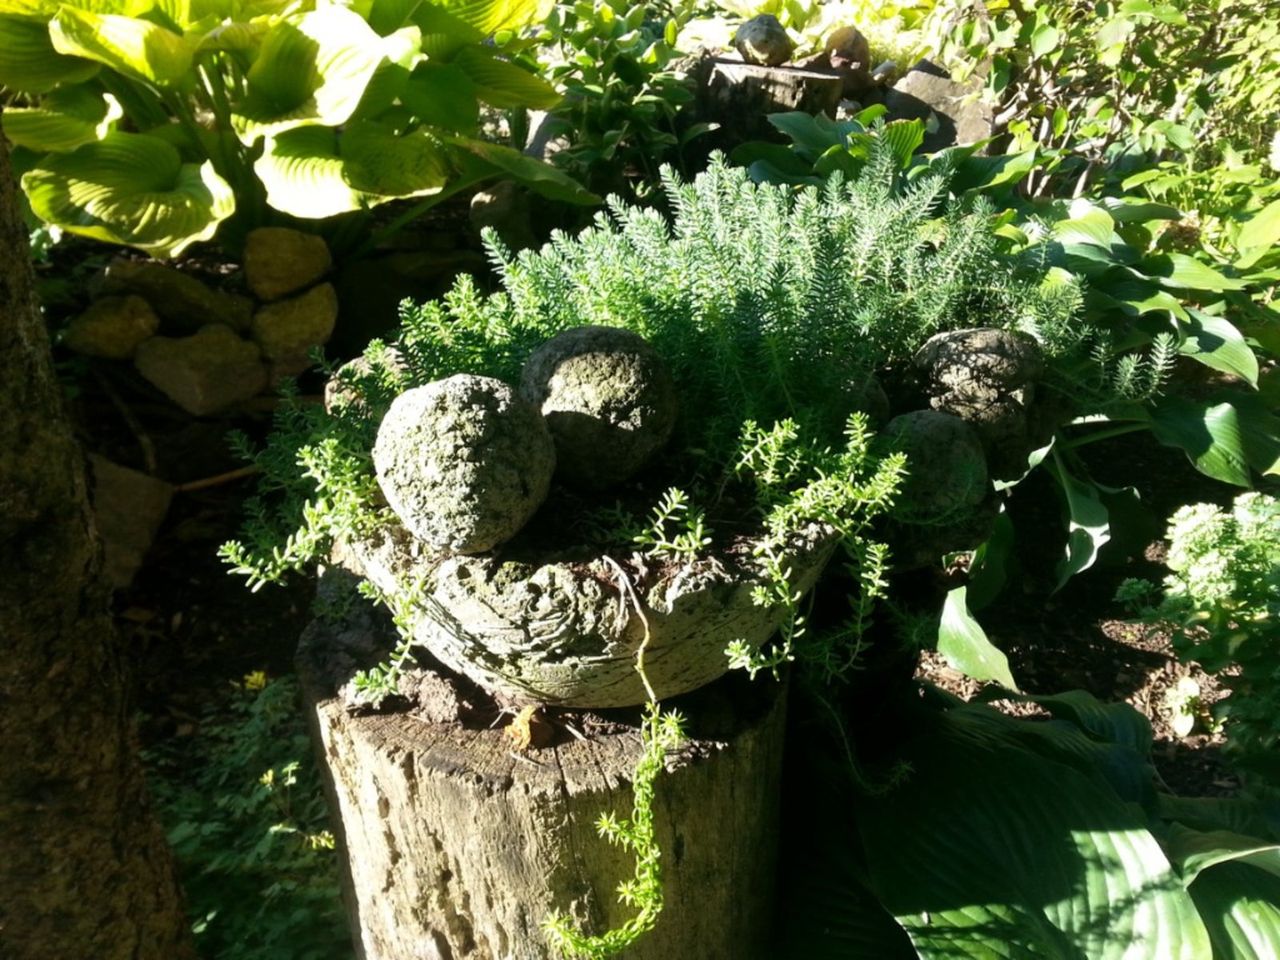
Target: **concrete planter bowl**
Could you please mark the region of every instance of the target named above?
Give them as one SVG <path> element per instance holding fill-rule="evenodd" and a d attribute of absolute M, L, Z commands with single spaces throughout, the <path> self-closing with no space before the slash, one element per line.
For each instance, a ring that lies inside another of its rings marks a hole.
<path fill-rule="evenodd" d="M 401 527 L 394 524 L 363 540 L 342 544 L 334 559 L 394 597 L 409 584 L 422 584 L 412 621 L 412 634 L 418 643 L 451 669 L 471 679 L 504 701 L 587 708 L 625 707 L 645 702 L 649 698 L 635 661 L 639 648 L 645 642 L 645 671 L 659 699 L 679 695 L 715 680 L 729 668 L 725 648 L 736 639 L 756 648 L 768 641 L 783 621 L 782 609 L 758 606 L 751 597 L 755 587 L 765 582 L 748 536 L 727 549 L 689 562 L 671 562 L 636 555 L 617 561 L 587 550 L 508 551 L 468 556 L 432 557 Z M 834 533 L 816 525 L 789 545 L 793 586 L 804 593 L 812 587 L 837 545 Z"/>

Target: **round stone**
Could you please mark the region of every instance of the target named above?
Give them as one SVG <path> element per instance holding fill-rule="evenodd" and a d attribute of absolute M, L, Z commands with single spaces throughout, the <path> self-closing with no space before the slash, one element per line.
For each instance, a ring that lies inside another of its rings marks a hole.
<path fill-rule="evenodd" d="M 794 51 L 794 43 L 778 19 L 770 14 L 762 14 L 748 20 L 739 26 L 733 38 L 733 45 L 745 62 L 767 66 L 778 66 L 786 62 Z"/>
<path fill-rule="evenodd" d="M 560 333 L 533 352 L 522 371 L 520 395 L 542 411 L 555 442 L 559 475 L 568 482 L 587 489 L 602 489 L 632 477 L 667 442 L 675 425 L 678 407 L 674 382 L 663 360 L 641 336 L 623 329 L 587 325 Z"/>
<path fill-rule="evenodd" d="M 489 550 L 512 537 L 530 519 L 546 497 L 555 467 L 555 450 L 546 424 L 536 408 L 519 398 L 511 388 L 498 380 L 470 375 L 458 375 L 404 392 L 392 403 L 379 428 L 372 455 L 378 481 L 388 503 L 407 529 L 433 549 L 447 554 L 471 554 Z"/>
<path fill-rule="evenodd" d="M 893 516 L 907 523 L 935 523 L 952 522 L 974 510 L 986 498 L 988 490 L 988 469 L 980 439 L 972 426 L 956 416 L 931 410 L 917 410 L 897 416 L 886 425 L 884 435 L 892 446 L 907 455 L 907 474 Z"/>

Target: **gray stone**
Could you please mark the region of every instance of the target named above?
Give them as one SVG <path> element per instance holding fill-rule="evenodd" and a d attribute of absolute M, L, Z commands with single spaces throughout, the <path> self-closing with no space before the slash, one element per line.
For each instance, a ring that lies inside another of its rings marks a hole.
<path fill-rule="evenodd" d="M 668 440 L 676 422 L 678 406 L 674 382 L 663 360 L 642 337 L 624 329 L 588 325 L 562 332 L 534 351 L 522 370 L 520 395 L 541 411 L 555 440 L 558 474 L 569 482 L 588 489 L 602 489 L 632 477 Z"/>
<path fill-rule="evenodd" d="M 533 233 L 529 197 L 519 185 L 511 181 L 503 181 L 474 194 L 470 206 L 470 222 L 477 232 L 492 226 L 507 247 L 514 251 L 535 246 L 536 240 Z"/>
<path fill-rule="evenodd" d="M 799 66 L 810 69 L 831 69 L 843 77 L 842 96 L 849 99 L 859 98 L 875 85 L 871 73 L 871 55 L 868 39 L 855 26 L 844 26 L 833 30 L 828 36 L 822 51 L 801 62 Z"/>
<path fill-rule="evenodd" d="M 299 296 L 260 307 L 252 318 L 252 334 L 266 358 L 279 364 L 302 364 L 296 373 L 308 366 L 307 356 L 312 348 L 326 343 L 333 332 L 338 314 L 338 297 L 332 284 L 324 283 Z"/>
<path fill-rule="evenodd" d="M 894 517 L 909 523 L 939 524 L 954 521 L 971 511 L 987 497 L 989 489 L 986 461 L 979 437 L 971 425 L 956 416 L 931 410 L 917 410 L 893 418 L 885 427 L 884 434 L 890 444 L 907 455 L 907 477 L 903 484 L 894 513 Z"/>
<path fill-rule="evenodd" d="M 349 406 L 364 407 L 364 399 L 357 388 L 361 380 L 376 375 L 382 380 L 396 380 L 402 383 L 409 367 L 395 347 L 387 347 L 383 355 L 381 369 L 377 369 L 365 356 L 356 357 L 340 366 L 325 384 L 323 395 L 324 406 L 327 412 L 333 412 L 341 407 Z"/>
<path fill-rule="evenodd" d="M 104 545 L 104 573 L 113 588 L 118 589 L 128 586 L 140 567 L 168 510 L 174 491 L 172 485 L 143 473 L 116 464 L 96 454 L 91 454 L 92 498 L 97 528 Z"/>
<path fill-rule="evenodd" d="M 161 322 L 146 300 L 134 295 L 105 297 L 92 303 L 87 310 L 72 320 L 63 341 L 70 350 L 86 355 L 114 359 L 128 359 L 133 356 L 139 344 L 156 333 Z"/>
<path fill-rule="evenodd" d="M 302 289 L 318 280 L 330 269 L 332 262 L 330 251 L 322 237 L 287 228 L 275 227 L 263 227 L 251 231 L 246 238 L 243 260 L 246 279 L 251 291 L 261 300 L 272 301 Z"/>
<path fill-rule="evenodd" d="M 741 24 L 736 31 L 732 43 L 745 62 L 766 66 L 777 66 L 787 62 L 794 50 L 794 43 L 776 17 L 769 14 L 761 14 Z"/>
<path fill-rule="evenodd" d="M 982 443 L 992 476 L 1001 480 L 1017 479 L 1026 472 L 1028 454 L 1039 444 L 1039 418 L 1030 412 L 1037 400 L 1036 383 L 1044 375 L 1044 357 L 1038 342 L 1026 333 L 990 328 L 978 328 L 937 334 L 923 345 L 911 362 L 923 382 L 932 409 L 960 417 L 974 426 Z"/>
<path fill-rule="evenodd" d="M 145 341 L 137 350 L 134 362 L 141 375 L 185 410 L 197 416 L 213 414 L 254 396 L 267 386 L 267 372 L 256 345 L 243 339 L 227 326 L 210 324 L 191 336 L 180 338 L 157 336 Z"/>
<path fill-rule="evenodd" d="M 195 277 L 171 267 L 152 261 L 136 261 L 117 258 L 108 265 L 92 285 L 94 296 L 131 293 L 144 298 L 161 318 L 167 331 L 175 333 L 189 333 L 209 324 L 224 324 L 238 330 L 247 330 L 253 307 L 249 299 L 232 293 L 212 289 Z"/>
<path fill-rule="evenodd" d="M 990 138 L 994 133 L 993 110 L 982 98 L 984 85 L 980 77 L 975 76 L 963 83 L 954 82 L 946 71 L 927 61 L 921 61 L 901 78 L 884 96 L 889 120 L 921 119 L 926 121 L 926 135 L 921 149 L 926 152 L 933 152 L 955 144 L 970 144 Z"/>
<path fill-rule="evenodd" d="M 374 469 L 387 502 L 408 530 L 436 552 L 468 555 L 492 549 L 518 532 L 546 498 L 555 468 L 555 448 L 546 424 L 535 407 L 518 397 L 508 385 L 489 378 L 461 374 L 404 392 L 392 404 L 380 426 L 373 450 Z"/>

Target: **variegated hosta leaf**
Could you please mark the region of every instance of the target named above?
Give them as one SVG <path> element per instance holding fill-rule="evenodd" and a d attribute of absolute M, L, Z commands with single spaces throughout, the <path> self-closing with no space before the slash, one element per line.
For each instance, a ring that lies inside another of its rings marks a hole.
<path fill-rule="evenodd" d="M 112 132 L 99 142 L 88 144 L 69 154 L 51 155 L 22 177 L 22 186 L 36 215 L 47 222 L 91 238 L 133 246 L 160 257 L 174 256 L 194 242 L 212 239 L 220 222 L 233 213 L 235 202 L 231 187 L 214 172 L 211 164 L 183 163 L 176 148 L 160 139 L 140 134 Z"/>
<path fill-rule="evenodd" d="M 0 86 L 28 93 L 45 93 L 60 83 L 79 83 L 92 77 L 99 69 L 97 64 L 80 58 L 60 55 L 53 46 L 46 23 L 8 15 L 0 15 Z"/>
<path fill-rule="evenodd" d="M 276 209 L 300 218 L 321 218 L 365 208 L 394 199 L 433 194 L 444 188 L 451 172 L 443 145 L 423 129 L 399 134 L 386 123 L 363 121 L 352 124 L 339 138 L 332 130 L 317 126 L 294 128 L 268 140 L 263 156 L 255 164 L 255 170 L 266 188 L 268 203 Z"/>
<path fill-rule="evenodd" d="M 312 122 L 334 127 L 349 120 L 370 81 L 389 48 L 360 16 L 342 7 L 330 6 L 305 14 L 296 21 L 277 24 L 265 37 L 247 76 L 248 96 L 234 108 L 233 123 L 242 141 L 249 145 L 261 136 L 269 136 Z M 397 41 L 393 51 L 401 52 Z"/>
<path fill-rule="evenodd" d="M 161 86 L 175 86 L 189 75 L 198 38 L 184 36 L 145 20 L 132 17 L 92 13 L 63 6 L 50 22 L 49 30 L 55 49 L 64 54 L 78 56 L 93 60 L 123 74 Z"/>
<path fill-rule="evenodd" d="M 7 108 L 0 120 L 5 135 L 15 144 L 40 152 L 65 152 L 104 138 L 123 113 L 117 100 L 88 85 L 60 87 L 41 99 L 39 108 Z"/>

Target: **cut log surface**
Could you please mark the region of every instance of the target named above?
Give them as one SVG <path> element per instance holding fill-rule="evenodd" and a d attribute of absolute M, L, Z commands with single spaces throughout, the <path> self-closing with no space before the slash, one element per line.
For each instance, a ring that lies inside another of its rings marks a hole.
<path fill-rule="evenodd" d="M 521 753 L 503 727 L 495 706 L 482 692 L 438 668 L 415 670 L 412 683 L 400 685 L 412 702 L 399 712 L 352 715 L 336 693 L 354 671 L 384 655 L 393 638 L 385 618 L 362 604 L 338 623 L 317 621 L 305 632 L 299 652 L 300 670 L 346 863 L 345 892 L 359 956 L 365 960 L 537 960 L 554 957 L 540 926 L 557 909 L 595 934 L 623 922 L 633 910 L 617 903 L 616 885 L 632 876 L 633 857 L 598 837 L 594 824 L 602 813 L 631 816 L 631 773 L 640 752 L 637 710 L 600 713 L 554 712 L 545 725 L 550 744 Z M 687 715 L 691 740 L 669 759 L 656 787 L 655 817 L 666 903 L 655 928 L 624 956 L 635 960 L 749 960 L 766 957 L 773 898 L 785 697 L 780 684 L 735 675 L 672 703 Z"/>

